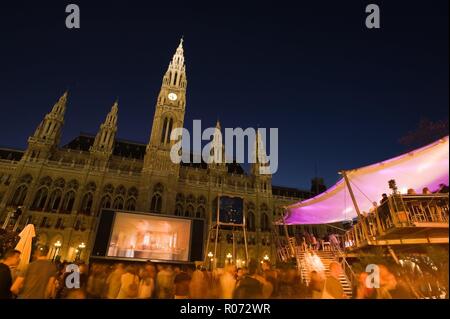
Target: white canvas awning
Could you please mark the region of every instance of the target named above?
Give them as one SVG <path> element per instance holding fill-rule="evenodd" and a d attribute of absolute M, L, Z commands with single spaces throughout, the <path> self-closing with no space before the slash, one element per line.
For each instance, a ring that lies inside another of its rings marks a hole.
<path fill-rule="evenodd" d="M 449 137 L 447 136 L 438 141 L 416 150 L 385 161 L 360 168 L 346 171 L 349 180 L 361 211 L 367 211 L 373 206 L 373 202 L 379 202 L 383 193 L 392 193 L 387 184 L 389 180 L 394 179 L 401 193 L 405 193 L 410 188 L 414 189 L 417 193 L 421 193 L 423 188 L 427 187 L 432 191 L 438 190 L 440 184 L 449 185 Z M 357 216 L 344 179 L 340 179 L 333 187 L 313 198 L 288 206 L 284 222 L 289 225 L 302 224 L 323 224 L 349 220 Z"/>

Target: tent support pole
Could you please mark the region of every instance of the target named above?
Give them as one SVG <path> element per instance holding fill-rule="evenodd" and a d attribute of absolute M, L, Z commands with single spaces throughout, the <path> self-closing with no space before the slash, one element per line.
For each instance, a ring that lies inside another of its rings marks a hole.
<path fill-rule="evenodd" d="M 360 211 L 355 197 L 347 175 L 346 172 L 347 171 L 341 171 L 342 176 L 343 175 L 345 182 L 350 194 L 353 204 L 358 216 L 359 221 L 361 221 L 362 229 L 362 230 L 364 234 L 367 239 L 367 243 L 370 244 L 370 240 L 368 234 L 367 227 L 366 229 L 366 224 Z"/>
<path fill-rule="evenodd" d="M 283 224 L 286 238 L 291 252 L 291 256 L 295 256 L 295 247 L 293 247 L 293 246 L 290 239 L 288 231 L 288 228 L 285 221 L 285 219 L 283 216 Z"/>

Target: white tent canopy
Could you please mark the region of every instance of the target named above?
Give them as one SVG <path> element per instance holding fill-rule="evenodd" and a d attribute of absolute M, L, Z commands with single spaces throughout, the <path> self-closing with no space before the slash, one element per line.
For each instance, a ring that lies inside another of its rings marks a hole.
<path fill-rule="evenodd" d="M 20 239 L 18 243 L 15 248 L 15 249 L 21 251 L 20 262 L 17 268 L 20 270 L 23 270 L 29 264 L 31 255 L 32 245 L 32 241 L 35 236 L 36 236 L 35 231 L 34 225 L 32 224 L 28 224 L 24 228 L 19 235 Z"/>
<path fill-rule="evenodd" d="M 438 190 L 440 184 L 449 185 L 449 137 L 447 136 L 431 144 L 413 151 L 385 161 L 360 168 L 346 171 L 358 205 L 361 211 L 367 211 L 373 206 L 373 202 L 379 202 L 382 194 L 391 192 L 388 186 L 388 181 L 394 178 L 401 193 L 406 193 L 407 189 L 413 188 L 417 193 L 421 193 L 423 188 L 427 187 L 432 191 Z M 323 224 L 349 220 L 357 216 L 344 179 L 340 179 L 335 185 L 325 192 L 315 197 L 287 207 L 287 213 L 285 217 L 285 223 L 289 225 L 302 224 Z"/>

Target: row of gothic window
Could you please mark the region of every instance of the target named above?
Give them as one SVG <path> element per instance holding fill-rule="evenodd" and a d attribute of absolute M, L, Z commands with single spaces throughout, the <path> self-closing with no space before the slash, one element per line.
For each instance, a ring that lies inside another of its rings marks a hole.
<path fill-rule="evenodd" d="M 54 181 L 49 177 L 45 177 L 40 180 L 39 187 L 31 206 L 31 210 L 44 211 L 58 211 L 62 213 L 70 213 L 73 208 L 79 184 L 75 179 L 66 184 L 65 179 L 59 178 Z M 134 186 L 127 190 L 123 185 L 115 187 L 111 184 L 108 184 L 103 187 L 100 203 L 100 209 L 135 210 L 138 195 L 138 191 Z M 207 199 L 203 196 L 199 196 L 197 199 L 191 194 L 186 197 L 179 193 L 176 197 L 175 215 L 181 216 L 202 218 L 206 218 L 206 205 Z M 87 215 L 91 215 L 94 196 L 97 187 L 95 183 L 91 182 L 85 186 L 84 191 L 79 208 L 79 213 Z M 28 175 L 21 179 L 22 184 L 16 189 L 11 202 L 12 205 L 20 206 L 24 203 L 32 178 Z M 150 205 L 150 211 L 156 213 L 161 213 L 164 188 L 162 184 L 158 183 L 154 187 Z M 248 209 L 246 217 L 248 229 L 251 231 L 256 231 L 255 205 L 249 202 L 247 206 Z M 261 205 L 260 225 L 261 231 L 270 231 L 270 220 L 268 214 L 268 208 L 266 204 Z M 213 207 L 217 201 L 213 200 Z"/>

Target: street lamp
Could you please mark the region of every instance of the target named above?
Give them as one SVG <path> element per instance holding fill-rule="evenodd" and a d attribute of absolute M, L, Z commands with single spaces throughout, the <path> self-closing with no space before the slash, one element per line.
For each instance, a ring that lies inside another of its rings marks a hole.
<path fill-rule="evenodd" d="M 79 250 L 79 254 L 78 259 L 81 259 L 82 252 L 83 250 L 86 246 L 84 242 L 83 242 L 78 246 Z"/>
<path fill-rule="evenodd" d="M 267 254 L 262 258 L 266 261 L 270 261 L 268 260 L 270 259 L 268 255 Z"/>
<path fill-rule="evenodd" d="M 228 264 L 230 264 L 231 263 L 232 255 L 233 254 L 229 253 L 226 255 L 227 261 L 228 259 Z"/>
<path fill-rule="evenodd" d="M 54 255 L 53 260 L 55 260 L 59 253 L 60 248 L 61 248 L 62 244 L 59 239 L 58 241 L 54 243 L 55 250 L 55 254 Z"/>
<path fill-rule="evenodd" d="M 212 270 L 212 266 L 213 258 L 214 254 L 211 252 L 209 252 L 207 256 L 208 256 L 209 260 L 209 268 L 210 272 Z"/>

